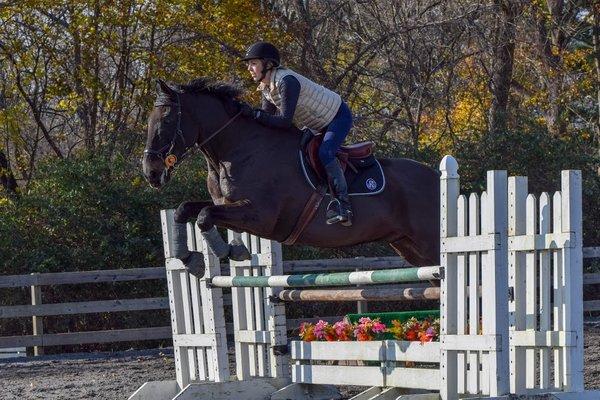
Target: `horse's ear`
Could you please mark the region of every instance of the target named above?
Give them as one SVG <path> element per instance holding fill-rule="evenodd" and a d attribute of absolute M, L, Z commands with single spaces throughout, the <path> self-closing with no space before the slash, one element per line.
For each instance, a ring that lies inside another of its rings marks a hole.
<path fill-rule="evenodd" d="M 174 94 L 174 91 L 167 83 L 160 79 L 156 79 L 156 87 L 157 95 L 165 94 L 170 96 Z"/>

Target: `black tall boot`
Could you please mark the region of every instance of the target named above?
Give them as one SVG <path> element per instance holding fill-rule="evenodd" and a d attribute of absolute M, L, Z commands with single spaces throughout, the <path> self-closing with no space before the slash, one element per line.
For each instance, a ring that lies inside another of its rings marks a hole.
<path fill-rule="evenodd" d="M 351 207 L 346 180 L 342 169 L 337 159 L 335 159 L 325 166 L 325 169 L 333 190 L 334 197 L 327 207 L 326 220 L 327 218 L 327 224 L 334 224 L 340 222 L 345 226 L 351 226 L 353 214 Z"/>

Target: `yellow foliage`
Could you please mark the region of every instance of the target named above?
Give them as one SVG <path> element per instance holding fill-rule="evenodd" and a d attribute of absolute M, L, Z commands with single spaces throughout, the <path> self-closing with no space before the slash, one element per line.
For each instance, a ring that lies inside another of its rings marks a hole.
<path fill-rule="evenodd" d="M 0 207 L 4 207 L 8 206 L 13 205 L 13 201 L 10 198 L 2 196 L 2 192 L 0 190 Z"/>
<path fill-rule="evenodd" d="M 487 124 L 487 112 L 491 100 L 486 87 L 486 76 L 468 60 L 457 67 L 456 71 L 462 82 L 450 103 L 450 110 L 440 106 L 423 116 L 420 145 L 433 146 L 442 151 L 451 151 L 453 145 L 452 140 L 456 138 L 465 140 L 470 138 L 473 132 L 481 131 Z M 449 123 L 452 128 L 453 137 L 447 133 Z"/>
<path fill-rule="evenodd" d="M 78 103 L 79 97 L 76 93 L 72 92 L 64 96 L 59 97 L 57 104 L 57 110 L 67 111 L 73 113 L 76 111 Z"/>
<path fill-rule="evenodd" d="M 40 104 L 44 103 L 67 118 L 79 111 L 98 110 L 96 132 L 107 132 L 106 138 L 99 138 L 97 144 L 109 139 L 116 115 L 126 115 L 125 125 L 133 131 L 144 131 L 144 111 L 150 108 L 154 90 L 153 79 L 160 78 L 180 83 L 204 76 L 227 80 L 239 76 L 250 86 L 254 86 L 239 58 L 248 45 L 257 40 L 269 40 L 280 46 L 286 42 L 286 35 L 276 29 L 272 19 L 260 6 L 258 0 L 227 0 L 202 2 L 195 0 L 57 0 L 24 0 L 0 8 L 0 44 L 0 57 L 10 55 L 11 67 L 7 71 L 8 82 L 15 82 L 17 70 L 22 86 L 33 95 L 43 95 L 44 99 L 36 99 Z M 69 132 L 54 130 L 53 137 L 56 141 L 68 140 Z M 123 82 L 119 82 L 120 68 L 126 68 L 122 76 Z M 10 88 L 17 98 L 21 96 L 15 88 Z M 34 91 L 42 87 L 44 92 Z M 141 117 L 136 107 L 142 110 Z"/>
<path fill-rule="evenodd" d="M 137 175 L 138 176 L 134 177 L 131 183 L 133 187 L 143 187 L 147 185 L 147 183 L 141 176 Z"/>

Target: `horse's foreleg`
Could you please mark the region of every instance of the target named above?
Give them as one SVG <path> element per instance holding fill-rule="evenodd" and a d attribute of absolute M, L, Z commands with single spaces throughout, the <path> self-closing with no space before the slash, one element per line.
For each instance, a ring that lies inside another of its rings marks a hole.
<path fill-rule="evenodd" d="M 181 260 L 189 272 L 198 277 L 202 277 L 204 273 L 205 268 L 203 255 L 199 252 L 189 250 L 187 243 L 187 224 L 188 220 L 197 215 L 204 208 L 213 205 L 212 201 L 203 201 L 199 202 L 182 202 L 174 214 L 174 223 L 171 227 L 172 231 L 170 236 L 172 237 L 171 247 L 173 256 Z"/>
<path fill-rule="evenodd" d="M 228 228 L 243 229 L 245 225 L 248 221 L 253 219 L 253 209 L 249 201 L 245 200 L 241 200 L 233 203 L 218 205 L 213 205 L 202 209 L 198 215 L 197 222 L 202 235 L 206 241 L 208 246 L 214 254 L 220 258 L 229 258 L 238 261 L 250 259 L 251 256 L 248 250 L 242 242 L 234 239 L 230 244 L 227 244 L 220 235 L 215 225 Z"/>
<path fill-rule="evenodd" d="M 174 219 L 176 223 L 187 223 L 190 219 L 195 218 L 199 214 L 201 210 L 207 207 L 214 205 L 213 201 L 199 201 L 197 202 L 193 201 L 187 201 L 180 204 L 176 210 L 174 214 Z"/>

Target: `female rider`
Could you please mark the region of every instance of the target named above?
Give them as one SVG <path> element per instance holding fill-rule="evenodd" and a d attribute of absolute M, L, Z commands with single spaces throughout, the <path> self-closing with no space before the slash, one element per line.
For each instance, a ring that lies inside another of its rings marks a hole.
<path fill-rule="evenodd" d="M 347 227 L 351 225 L 353 216 L 344 173 L 335 155 L 352 127 L 352 115 L 350 109 L 338 94 L 287 68 L 281 67 L 279 51 L 274 45 L 266 42 L 256 42 L 248 48 L 242 60 L 247 62 L 247 68 L 262 94 L 262 109 L 254 110 L 248 106 L 242 108 L 242 113 L 255 119 L 266 126 L 278 128 L 288 128 L 294 125 L 299 128 L 307 127 L 317 134 L 325 134 L 319 149 L 319 157 L 334 191 L 334 197 L 327 207 L 327 223 L 332 224 L 340 222 Z"/>

